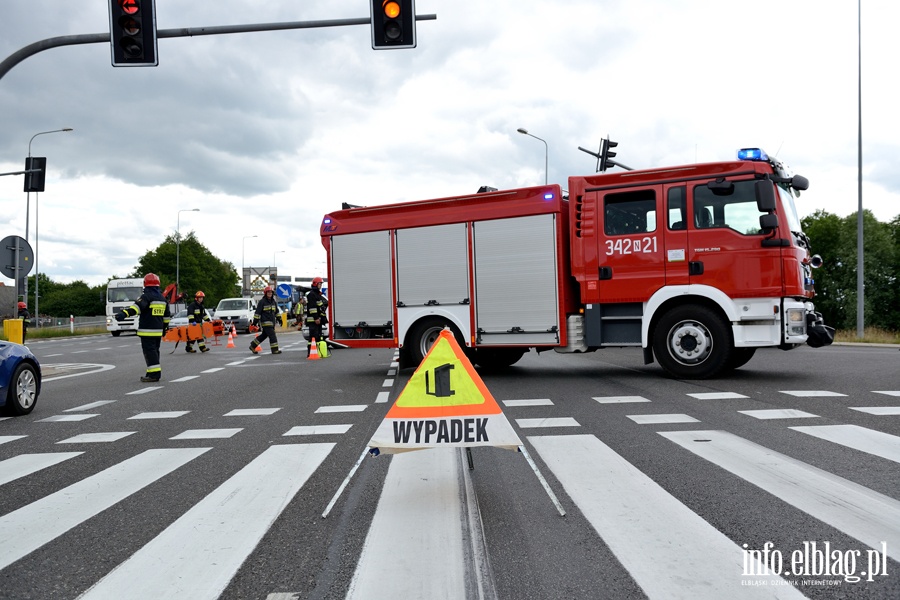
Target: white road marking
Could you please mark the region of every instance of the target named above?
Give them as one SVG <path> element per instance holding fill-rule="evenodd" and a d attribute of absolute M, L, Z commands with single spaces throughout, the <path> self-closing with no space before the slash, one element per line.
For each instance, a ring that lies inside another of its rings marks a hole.
<path fill-rule="evenodd" d="M 269 448 L 189 510 L 161 533 L 79 597 L 84 600 L 114 598 L 188 598 L 192 600 L 217 599 L 241 565 L 315 470 L 326 458 L 335 445 L 331 443 L 293 445 L 277 445 Z"/>
<path fill-rule="evenodd" d="M 200 372 L 204 374 L 214 373 L 219 371 L 224 370 L 224 367 L 221 367 L 217 368 L 213 368 L 202 371 Z"/>
<path fill-rule="evenodd" d="M 797 397 L 845 397 L 845 394 L 827 391 L 803 390 L 799 390 L 795 391 L 779 391 L 781 393 Z"/>
<path fill-rule="evenodd" d="M 678 423 L 683 423 L 700 422 L 699 420 L 688 415 L 684 414 L 652 414 L 650 415 L 627 415 L 628 418 L 639 424 L 655 424 Z"/>
<path fill-rule="evenodd" d="M 553 404 L 552 400 L 548 399 L 523 399 L 519 400 L 508 400 L 501 402 L 508 407 L 519 407 L 542 406 L 552 406 Z"/>
<path fill-rule="evenodd" d="M 339 424 L 337 425 L 324 425 L 302 426 L 296 426 L 292 428 L 282 436 L 310 435 L 344 434 L 353 426 L 350 424 Z"/>
<path fill-rule="evenodd" d="M 517 419 L 516 420 L 517 425 L 522 428 L 560 427 L 579 427 L 580 425 L 574 418 L 568 417 L 560 417 L 558 418 L 539 418 Z"/>
<path fill-rule="evenodd" d="M 463 515 L 461 510 L 458 456 L 456 449 L 440 448 L 393 455 L 377 506 L 346 598 L 368 600 L 374 598 L 467 598 L 465 578 L 465 560 L 463 540 Z"/>
<path fill-rule="evenodd" d="M 883 416 L 900 415 L 900 406 L 896 407 L 848 407 L 853 410 L 870 414 L 875 415 Z"/>
<path fill-rule="evenodd" d="M 188 430 L 168 439 L 175 440 L 202 439 L 222 439 L 231 437 L 242 431 L 242 428 L 224 428 L 220 429 L 200 429 Z"/>
<path fill-rule="evenodd" d="M 165 386 L 155 386 L 153 387 L 145 387 L 136 391 L 130 392 L 125 395 L 139 395 L 144 394 L 163 389 Z"/>
<path fill-rule="evenodd" d="M 27 437 L 26 435 L 11 435 L 7 436 L 0 436 L 0 444 L 6 443 Z"/>
<path fill-rule="evenodd" d="M 170 380 L 170 382 L 175 383 L 180 382 L 184 382 L 198 378 L 199 376 L 193 375 L 195 376 L 184 376 L 180 378 L 176 379 Z"/>
<path fill-rule="evenodd" d="M 278 408 L 260 408 L 258 409 L 235 409 L 223 415 L 224 417 L 235 416 L 264 416 L 273 414 L 282 409 Z"/>
<path fill-rule="evenodd" d="M 777 419 L 806 418 L 818 418 L 818 415 L 809 413 L 795 409 L 767 409 L 763 410 L 754 410 L 736 411 L 760 420 Z"/>
<path fill-rule="evenodd" d="M 382 387 L 391 387 L 393 384 L 394 380 L 392 379 L 385 379 L 382 385 Z"/>
<path fill-rule="evenodd" d="M 887 553 L 895 560 L 900 560 L 900 502 L 838 476 L 723 431 L 686 431 L 682 432 L 660 432 L 660 434 L 697 455 L 763 489 L 774 497 L 788 503 L 873 548 L 880 549 L 882 540 L 887 542 Z"/>
<path fill-rule="evenodd" d="M 131 417 L 128 417 L 129 420 L 152 419 L 168 419 L 181 417 L 189 413 L 191 411 L 159 411 L 157 412 L 150 412 L 140 413 Z"/>
<path fill-rule="evenodd" d="M 648 399 L 640 396 L 614 396 L 612 397 L 593 397 L 594 400 L 601 404 L 610 403 L 635 403 L 652 402 Z"/>
<path fill-rule="evenodd" d="M 337 406 L 323 406 L 316 409 L 315 413 L 330 413 L 353 412 L 363 412 L 367 407 L 367 405 L 339 405 Z"/>
<path fill-rule="evenodd" d="M 729 399 L 741 399 L 748 398 L 748 396 L 732 392 L 710 392 L 706 393 L 691 393 L 686 395 L 698 399 L 708 399 L 712 400 Z"/>
<path fill-rule="evenodd" d="M 22 454 L 5 460 L 0 463 L 0 485 L 4 484 L 82 454 L 84 452 L 61 452 L 55 453 Z"/>
<path fill-rule="evenodd" d="M 865 452 L 900 463 L 900 437 L 882 432 L 854 425 L 846 424 L 844 425 L 809 426 L 800 426 L 790 427 L 790 429 L 851 448 Z"/>
<path fill-rule="evenodd" d="M 789 585 L 777 585 L 783 581 L 777 576 L 754 576 L 757 586 L 742 586 L 743 560 L 742 549 L 593 435 L 569 435 L 565 436 L 537 436 L 528 438 L 586 518 L 650 599 L 690 598 L 696 600 L 718 600 L 722 598 L 804 598 L 801 594 Z"/>
<path fill-rule="evenodd" d="M 96 414 L 82 414 L 78 415 L 59 415 L 48 417 L 44 419 L 39 420 L 36 422 L 72 422 L 83 421 L 100 415 Z"/>
<path fill-rule="evenodd" d="M 873 393 L 883 394 L 891 396 L 900 396 L 900 391 L 873 391 Z"/>
<path fill-rule="evenodd" d="M 0 569 L 4 568 L 78 525 L 167 474 L 206 452 L 210 448 L 188 448 L 184 449 L 158 449 L 148 450 L 17 510 L 0 517 Z"/>
<path fill-rule="evenodd" d="M 379 392 L 375 401 L 375 403 L 385 403 L 389 400 L 390 392 L 384 391 L 380 391 L 382 392 Z"/>
<path fill-rule="evenodd" d="M 117 441 L 135 433 L 137 433 L 133 431 L 129 432 L 101 432 L 80 434 L 64 440 L 57 442 L 58 444 L 69 443 L 105 443 Z"/>
<path fill-rule="evenodd" d="M 65 410 L 64 412 L 73 412 L 85 410 L 89 410 L 95 408 L 108 404 L 116 402 L 113 400 L 104 400 L 100 401 L 97 401 L 77 407 Z"/>

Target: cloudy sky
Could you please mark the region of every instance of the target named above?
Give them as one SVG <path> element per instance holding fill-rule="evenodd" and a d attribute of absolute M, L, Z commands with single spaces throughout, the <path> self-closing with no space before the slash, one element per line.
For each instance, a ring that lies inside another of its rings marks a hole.
<path fill-rule="evenodd" d="M 732 159 L 739 147 L 761 146 L 812 181 L 798 204 L 804 215 L 820 209 L 843 216 L 857 211 L 857 2 L 830 0 L 760 0 L 740 3 L 717 0 L 563 0 L 417 0 L 417 13 L 438 15 L 436 21 L 418 21 L 416 50 L 372 51 L 369 26 L 359 26 L 160 39 L 158 68 L 112 68 L 109 43 L 60 47 L 29 57 L 0 79 L 0 172 L 22 170 L 27 153 L 48 158 L 46 192 L 30 197 L 30 243 L 38 242 L 38 268 L 55 281 L 97 284 L 132 271 L 140 256 L 159 245 L 168 234 L 193 232 L 218 257 L 239 266 L 276 266 L 282 275 L 323 275 L 325 255 L 318 234 L 321 216 L 345 203 L 367 205 L 466 194 L 485 184 L 504 189 L 543 183 L 545 144 L 515 131 L 521 127 L 548 142 L 549 180 L 565 186 L 568 175 L 593 173 L 597 160 L 577 147 L 595 149 L 606 135 L 619 142 L 617 160 L 636 168 Z M 887 0 L 862 2 L 863 203 L 883 222 L 900 215 L 900 127 L 894 94 L 900 45 L 900 4 Z M 157 0 L 158 29 L 368 17 L 369 0 Z M 48 38 L 109 31 L 107 0 L 4 0 L 0 5 L 0 61 L 30 43 Z M 0 176 L 0 234 L 25 236 L 26 204 L 22 176 Z M 67 126 L 75 132 L 31 136 Z"/>

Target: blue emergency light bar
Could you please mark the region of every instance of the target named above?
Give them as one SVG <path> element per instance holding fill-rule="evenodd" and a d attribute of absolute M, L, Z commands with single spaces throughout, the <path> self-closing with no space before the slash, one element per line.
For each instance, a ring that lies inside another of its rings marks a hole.
<path fill-rule="evenodd" d="M 546 200 L 551 200 L 554 198 L 554 194 L 552 192 L 548 192 L 544 194 L 543 198 Z"/>
<path fill-rule="evenodd" d="M 743 148 L 738 151 L 737 156 L 739 160 L 767 161 L 770 159 L 763 150 L 759 148 Z"/>

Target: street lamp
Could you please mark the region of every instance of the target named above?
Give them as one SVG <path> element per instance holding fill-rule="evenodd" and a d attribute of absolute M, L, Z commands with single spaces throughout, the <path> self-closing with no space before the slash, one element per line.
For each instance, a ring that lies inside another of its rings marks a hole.
<path fill-rule="evenodd" d="M 241 277 L 242 297 L 244 297 L 245 293 L 244 279 L 245 259 L 244 261 L 245 253 L 245 243 L 246 239 L 255 238 L 259 236 L 253 235 L 251 236 L 247 236 L 243 237 L 242 242 L 242 262 Z"/>
<path fill-rule="evenodd" d="M 522 128 L 518 128 L 517 132 L 521 134 L 530 136 L 543 142 L 545 146 L 545 186 L 548 182 L 548 159 L 549 151 L 547 142 L 541 138 L 529 133 L 526 129 Z"/>
<path fill-rule="evenodd" d="M 280 251 L 275 251 L 273 254 L 273 263 L 272 263 L 274 271 L 275 270 L 277 270 L 276 264 L 275 261 L 275 256 L 279 253 L 284 253 L 287 251 L 282 250 Z"/>
<path fill-rule="evenodd" d="M 38 211 L 37 200 L 38 196 L 36 194 L 35 247 L 34 253 L 35 265 L 35 309 L 36 327 L 40 329 L 39 303 L 38 294 L 39 290 L 38 263 Z M 31 154 L 31 144 L 36 136 L 60 132 L 70 132 L 75 130 L 67 127 L 60 129 L 36 133 L 31 138 L 28 145 L 28 161 L 30 164 Z M 26 224 L 25 237 L 28 242 L 30 206 L 30 189 L 26 197 Z M 24 293 L 24 300 L 27 307 L 28 295 L 28 278 L 26 274 L 24 281 L 23 289 Z"/>
<path fill-rule="evenodd" d="M 198 207 L 193 209 L 185 209 L 177 211 L 177 221 L 176 244 L 176 298 L 180 289 L 180 212 L 199 212 Z"/>

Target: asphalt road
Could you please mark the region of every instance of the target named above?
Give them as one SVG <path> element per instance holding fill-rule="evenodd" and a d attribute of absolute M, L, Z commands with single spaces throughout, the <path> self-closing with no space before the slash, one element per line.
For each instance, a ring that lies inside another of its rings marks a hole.
<path fill-rule="evenodd" d="M 307 361 L 304 341 L 297 332 L 280 333 L 282 355 L 251 355 L 245 334 L 229 349 L 224 338 L 209 353 L 189 355 L 164 343 L 162 384 L 142 384 L 143 363 L 137 338 L 102 336 L 29 343 L 44 367 L 44 390 L 32 415 L 0 421 L 0 597 L 5 598 L 315 598 L 773 598 L 900 598 L 900 352 L 891 347 L 835 346 L 823 349 L 764 350 L 729 378 L 698 382 L 666 379 L 657 365 L 642 365 L 639 351 L 618 349 L 577 356 L 530 353 L 508 372 L 481 375 L 528 454 L 499 448 L 443 449 L 369 457 L 365 448 L 413 372 L 397 372 L 394 350 L 336 350 L 327 360 Z"/>

